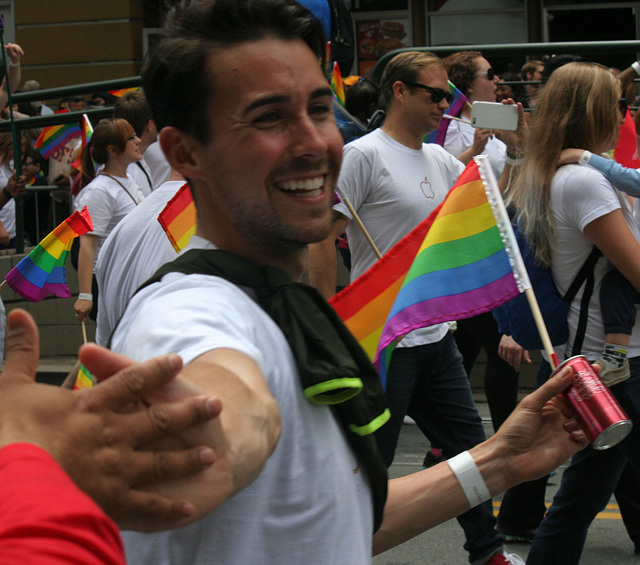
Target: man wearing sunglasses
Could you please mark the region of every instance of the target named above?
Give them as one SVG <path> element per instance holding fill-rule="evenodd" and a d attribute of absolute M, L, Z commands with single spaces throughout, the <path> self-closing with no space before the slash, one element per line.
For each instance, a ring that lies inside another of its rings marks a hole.
<path fill-rule="evenodd" d="M 424 136 L 437 129 L 452 97 L 449 90 L 447 72 L 441 59 L 427 52 L 405 52 L 394 57 L 386 66 L 381 82 L 381 89 L 387 105 L 387 117 L 382 127 L 347 145 L 336 191 L 339 197 L 349 199 L 380 252 L 384 254 L 426 217 L 442 202 L 464 168 L 463 164 L 437 144 L 423 144 Z M 411 416 L 430 440 L 443 448 L 446 457 L 451 457 L 483 441 L 485 436 L 481 421 L 473 400 L 468 379 L 448 324 L 440 324 L 411 332 L 397 346 L 389 369 L 386 395 L 391 413 L 390 421 L 375 433 L 386 466 L 392 463 L 399 434 L 405 415 Z M 346 230 L 352 256 L 351 280 L 355 279 L 377 261 L 377 257 L 342 201 L 333 207 L 337 215 L 332 234 L 325 241 L 310 248 L 310 280 L 329 298 L 335 291 L 335 237 Z M 457 517 L 467 537 L 465 545 L 471 563 L 483 564 L 523 563 L 517 556 L 503 554 L 503 537 L 495 528 L 491 502 L 487 501 Z"/>

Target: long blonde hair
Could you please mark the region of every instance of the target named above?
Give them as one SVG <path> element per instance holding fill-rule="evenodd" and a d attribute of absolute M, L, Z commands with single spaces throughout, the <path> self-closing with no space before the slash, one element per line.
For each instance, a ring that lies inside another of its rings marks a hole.
<path fill-rule="evenodd" d="M 515 205 L 522 230 L 536 252 L 536 259 L 545 265 L 549 265 L 555 239 L 555 225 L 550 200 L 551 183 L 555 174 L 561 151 L 566 148 L 578 148 L 600 154 L 604 145 L 616 132 L 618 124 L 618 113 L 617 102 L 620 95 L 620 86 L 616 78 L 603 66 L 593 63 L 570 63 L 554 71 L 541 91 L 536 104 L 535 113 L 527 141 L 526 157 L 520 172 L 508 194 L 508 202 Z"/>

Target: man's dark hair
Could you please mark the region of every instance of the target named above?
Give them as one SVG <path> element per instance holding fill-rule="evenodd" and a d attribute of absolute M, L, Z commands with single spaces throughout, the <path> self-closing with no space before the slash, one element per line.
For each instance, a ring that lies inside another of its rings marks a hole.
<path fill-rule="evenodd" d="M 133 91 L 124 94 L 123 96 L 117 99 L 114 105 L 113 117 L 127 120 L 134 129 L 137 136 L 141 138 L 149 121 L 152 117 L 151 109 L 143 91 Z"/>
<path fill-rule="evenodd" d="M 541 77 L 542 85 L 546 83 L 553 72 L 559 68 L 571 62 L 586 62 L 587 60 L 580 55 L 568 54 L 560 54 L 556 55 L 553 55 L 546 60 L 545 67 L 542 72 L 542 79 Z"/>
<path fill-rule="evenodd" d="M 272 37 L 284 40 L 300 39 L 308 45 L 320 61 L 324 64 L 325 40 L 321 24 L 308 10 L 293 0 L 181 0 L 167 15 L 162 33 L 142 71 L 143 88 L 149 102 L 158 129 L 168 126 L 173 126 L 192 135 L 201 142 L 206 142 L 208 137 L 207 106 L 214 93 L 211 73 L 207 66 L 208 56 L 215 50 Z"/>

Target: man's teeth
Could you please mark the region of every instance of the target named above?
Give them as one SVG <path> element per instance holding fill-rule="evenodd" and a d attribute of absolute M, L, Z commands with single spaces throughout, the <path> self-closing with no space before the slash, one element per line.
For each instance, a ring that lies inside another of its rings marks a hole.
<path fill-rule="evenodd" d="M 325 177 L 321 176 L 313 179 L 302 179 L 292 180 L 286 181 L 279 183 L 279 188 L 286 191 L 311 191 L 320 189 L 324 183 L 324 178 Z"/>

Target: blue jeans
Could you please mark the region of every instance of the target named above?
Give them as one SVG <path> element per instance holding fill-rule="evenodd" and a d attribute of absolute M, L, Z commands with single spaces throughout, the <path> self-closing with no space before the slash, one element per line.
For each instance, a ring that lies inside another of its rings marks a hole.
<path fill-rule="evenodd" d="M 436 343 L 407 348 L 396 348 L 393 353 L 388 373 L 386 396 L 391 415 L 390 420 L 376 432 L 376 439 L 385 463 L 391 466 L 404 416 L 408 415 L 413 418 L 420 429 L 429 440 L 439 446 L 449 458 L 486 440 L 481 419 L 474 403 L 468 378 L 462 364 L 462 358 L 456 347 L 452 334 L 449 332 L 442 340 Z M 466 541 L 465 546 L 471 562 L 489 556 L 502 546 L 504 538 L 496 529 L 491 500 L 481 505 L 471 509 L 457 518 L 465 533 Z"/>
<path fill-rule="evenodd" d="M 613 448 L 603 451 L 595 451 L 590 446 L 574 455 L 571 465 L 564 471 L 560 488 L 554 498 L 552 505 L 542 522 L 533 542 L 526 565 L 578 565 L 589 527 L 598 512 L 605 508 L 628 461 L 636 470 L 640 471 L 640 357 L 629 359 L 631 368 L 631 379 L 610 388 L 635 426 L 625 440 Z"/>

